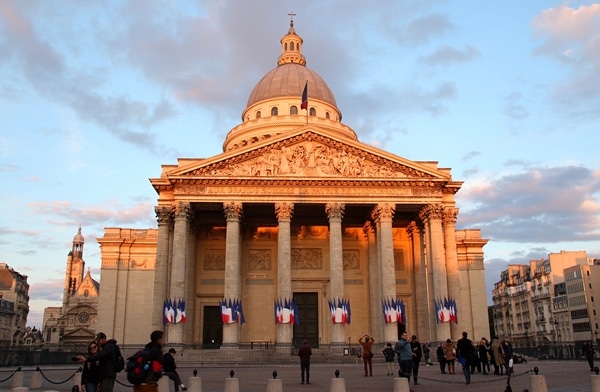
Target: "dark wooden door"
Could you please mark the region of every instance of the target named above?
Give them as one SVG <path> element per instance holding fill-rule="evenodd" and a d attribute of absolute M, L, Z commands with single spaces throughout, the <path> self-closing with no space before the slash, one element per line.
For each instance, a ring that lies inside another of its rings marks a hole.
<path fill-rule="evenodd" d="M 298 325 L 294 324 L 293 329 L 293 344 L 295 348 L 299 348 L 304 340 L 308 340 L 311 347 L 315 348 L 319 346 L 319 320 L 318 297 L 318 293 L 294 293 L 294 297 L 296 301 L 300 323 Z"/>
<path fill-rule="evenodd" d="M 207 349 L 219 349 L 222 343 L 223 327 L 221 315 L 221 310 L 219 306 L 204 306 L 203 311 L 203 333 L 202 348 Z"/>

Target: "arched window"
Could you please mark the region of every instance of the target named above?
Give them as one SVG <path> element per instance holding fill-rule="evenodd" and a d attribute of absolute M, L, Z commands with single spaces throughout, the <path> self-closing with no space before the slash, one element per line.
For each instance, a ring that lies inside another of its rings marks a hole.
<path fill-rule="evenodd" d="M 261 117 L 261 111 L 257 111 L 256 116 L 257 119 L 260 119 Z"/>
<path fill-rule="evenodd" d="M 326 112 L 326 119 L 330 119 L 330 115 L 329 112 Z"/>
<path fill-rule="evenodd" d="M 273 107 L 271 110 L 271 116 L 276 116 L 278 115 L 278 111 L 277 107 Z"/>
<path fill-rule="evenodd" d="M 293 52 L 294 48 L 294 42 L 291 42 L 290 45 L 290 50 L 292 50 Z"/>
<path fill-rule="evenodd" d="M 298 108 L 295 106 L 291 106 L 290 109 L 290 115 L 298 115 Z"/>
<path fill-rule="evenodd" d="M 309 113 L 310 116 L 316 116 L 316 110 L 314 108 L 310 108 Z"/>

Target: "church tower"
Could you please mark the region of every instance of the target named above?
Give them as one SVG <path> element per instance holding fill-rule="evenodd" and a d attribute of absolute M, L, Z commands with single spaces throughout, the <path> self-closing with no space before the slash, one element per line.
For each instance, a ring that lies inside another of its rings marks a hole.
<path fill-rule="evenodd" d="M 70 297 L 76 293 L 78 286 L 82 283 L 85 264 L 83 257 L 84 236 L 81 233 L 81 226 L 80 226 L 76 235 L 73 237 L 72 248 L 67 257 L 67 262 L 65 274 L 64 292 L 63 293 L 62 312 L 63 316 L 67 310 L 67 305 Z"/>

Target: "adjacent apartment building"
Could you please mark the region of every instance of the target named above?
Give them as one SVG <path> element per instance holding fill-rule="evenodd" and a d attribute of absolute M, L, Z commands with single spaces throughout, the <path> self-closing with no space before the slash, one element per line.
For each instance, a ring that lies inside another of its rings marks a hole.
<path fill-rule="evenodd" d="M 493 304 L 492 309 L 495 333 L 498 337 L 510 340 L 516 351 L 528 355 L 540 357 L 571 358 L 579 356 L 584 341 L 591 341 L 594 345 L 598 345 L 599 323 L 597 317 L 598 307 L 596 302 L 600 299 L 600 260 L 587 257 L 586 251 L 562 251 L 558 253 L 550 253 L 547 259 L 531 260 L 528 264 L 508 265 L 507 269 L 501 273 L 501 280 L 495 284 L 492 294 Z M 594 297 L 594 288 L 599 294 Z"/>
<path fill-rule="evenodd" d="M 11 268 L 5 263 L 0 263 L 0 346 L 5 347 L 11 347 L 23 344 L 23 338 L 26 332 L 27 317 L 29 312 L 29 284 L 27 281 L 27 276 L 20 273 Z"/>

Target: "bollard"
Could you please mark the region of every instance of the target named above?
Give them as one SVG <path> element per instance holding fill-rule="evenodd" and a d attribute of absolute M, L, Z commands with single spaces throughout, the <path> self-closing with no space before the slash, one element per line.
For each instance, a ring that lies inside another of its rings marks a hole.
<path fill-rule="evenodd" d="M 398 378 L 394 378 L 394 387 L 393 391 L 396 392 L 410 392 L 409 380 L 407 378 L 403 377 L 396 377 Z"/>
<path fill-rule="evenodd" d="M 531 375 L 530 378 L 530 391 L 533 392 L 548 392 L 547 386 L 546 383 L 545 376 L 541 375 Z"/>
<path fill-rule="evenodd" d="M 169 392 L 169 390 L 170 380 L 168 376 L 164 376 L 160 378 L 157 383 L 158 385 L 158 392 Z"/>
<path fill-rule="evenodd" d="M 23 373 L 21 370 L 17 370 L 14 374 L 11 386 L 12 389 L 16 388 L 23 387 Z"/>
<path fill-rule="evenodd" d="M 79 371 L 74 375 L 73 380 L 73 387 L 77 386 L 78 390 L 81 388 L 81 379 L 82 373 L 83 372 Z"/>
<path fill-rule="evenodd" d="M 239 379 L 237 378 L 226 378 L 225 381 L 225 385 L 224 392 L 239 392 Z"/>
<path fill-rule="evenodd" d="M 42 386 L 42 377 L 40 371 L 34 371 L 32 374 L 29 386 L 30 389 L 40 389 Z"/>
<path fill-rule="evenodd" d="M 267 392 L 282 392 L 282 380 L 280 379 L 268 379 L 267 382 Z"/>
<path fill-rule="evenodd" d="M 591 375 L 591 392 L 600 392 L 600 375 Z"/>
<path fill-rule="evenodd" d="M 330 388 L 330 392 L 344 392 L 346 391 L 345 386 L 345 379 L 343 378 L 333 378 L 331 379 Z"/>
<path fill-rule="evenodd" d="M 188 391 L 191 392 L 202 392 L 202 386 L 201 377 L 197 377 L 195 376 L 189 378 L 188 386 Z"/>

